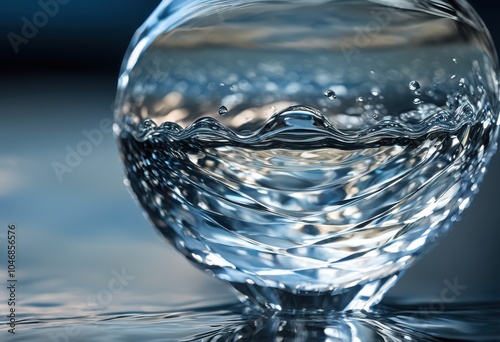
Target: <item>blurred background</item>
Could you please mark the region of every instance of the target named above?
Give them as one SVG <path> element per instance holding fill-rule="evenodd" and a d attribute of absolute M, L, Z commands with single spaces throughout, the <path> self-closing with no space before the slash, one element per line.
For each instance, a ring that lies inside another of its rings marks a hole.
<path fill-rule="evenodd" d="M 156 0 L 127 1 L 61 0 L 56 14 L 25 43 L 20 43 L 17 53 L 7 38 L 10 32 L 20 34 L 24 17 L 32 19 L 46 1 L 22 0 L 2 0 L 0 4 L 0 238 L 0 263 L 5 266 L 5 235 L 9 222 L 19 226 L 18 250 L 21 311 L 26 315 L 58 315 L 79 314 L 85 311 L 160 310 L 182 303 L 221 299 L 230 302 L 235 300 L 219 283 L 195 269 L 164 242 L 144 218 L 123 185 L 123 175 L 112 133 L 103 131 L 103 139 L 67 173 L 59 179 L 53 169 L 53 162 L 64 163 L 69 150 L 76 148 L 85 137 L 85 133 L 100 128 L 104 119 L 111 119 L 117 78 L 123 56 L 133 34 L 160 1 Z M 481 191 L 462 219 L 440 245 L 414 266 L 390 293 L 389 300 L 408 301 L 417 298 L 421 301 L 439 300 L 446 281 L 459 283 L 464 289 L 458 297 L 458 302 L 500 300 L 500 275 L 497 264 L 500 259 L 500 214 L 498 196 L 500 189 L 500 154 L 493 161 Z M 484 19 L 496 42 L 500 47 L 499 2 L 475 0 L 470 2 Z M 115 273 L 124 270 L 131 277 L 124 288 L 109 299 L 99 301 Z M 0 291 L 0 313 L 4 316 L 6 292 Z M 0 266 L 0 281 L 6 281 L 4 266 Z"/>

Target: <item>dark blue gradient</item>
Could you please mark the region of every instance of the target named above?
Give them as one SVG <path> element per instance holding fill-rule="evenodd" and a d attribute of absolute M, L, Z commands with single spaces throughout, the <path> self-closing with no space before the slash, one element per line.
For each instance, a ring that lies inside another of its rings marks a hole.
<path fill-rule="evenodd" d="M 17 54 L 9 41 L 9 33 L 21 34 L 24 16 L 30 20 L 41 10 L 38 0 L 0 0 L 0 241 L 0 291 L 4 291 L 6 259 L 5 241 L 6 225 L 12 223 L 19 225 L 19 248 L 21 317 L 40 317 L 55 320 L 72 317 L 93 317 L 98 314 L 133 312 L 177 312 L 181 303 L 191 303 L 195 306 L 235 302 L 234 298 L 226 288 L 190 265 L 159 237 L 144 218 L 123 184 L 123 172 L 116 145 L 111 133 L 104 135 L 101 143 L 59 182 L 52 166 L 53 161 L 63 162 L 67 155 L 67 147 L 74 148 L 85 138 L 82 132 L 97 129 L 102 119 L 111 119 L 118 75 L 123 56 L 133 34 L 158 4 L 160 0 L 69 0 L 27 44 L 20 44 Z M 497 268 L 500 257 L 500 152 L 493 159 L 481 190 L 470 207 L 439 246 L 412 267 L 388 295 L 387 302 L 410 305 L 423 302 L 440 304 L 442 293 L 455 278 L 465 288 L 451 305 L 469 302 L 491 302 L 500 300 L 500 273 Z M 111 270 L 121 270 L 123 266 L 136 277 L 123 292 L 114 296 L 108 306 L 97 309 L 87 303 L 89 296 L 94 297 L 107 288 Z M 488 26 L 496 44 L 500 48 L 500 1 L 470 0 Z M 20 326 L 28 335 L 18 335 L 19 340 L 50 341 L 47 331 L 36 332 L 36 337 L 29 338 L 29 326 Z M 4 317 L 6 292 L 0 292 L 0 314 Z M 0 332 L 0 341 L 11 341 L 3 328 Z M 143 325 L 139 325 L 137 333 L 137 341 L 142 339 Z M 85 341 L 83 334 L 71 341 Z M 105 331 L 96 340 L 106 340 Z"/>

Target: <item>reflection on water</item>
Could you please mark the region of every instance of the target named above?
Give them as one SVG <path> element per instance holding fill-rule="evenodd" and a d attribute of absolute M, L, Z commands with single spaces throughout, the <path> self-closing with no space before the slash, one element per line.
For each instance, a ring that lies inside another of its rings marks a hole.
<path fill-rule="evenodd" d="M 172 312 L 134 312 L 102 314 L 92 318 L 84 317 L 39 320 L 27 319 L 22 322 L 23 335 L 17 341 L 102 341 L 104 336 L 113 336 L 115 341 L 217 341 L 221 342 L 239 341 L 390 341 L 493 341 L 500 338 L 500 303 L 495 304 L 451 306 L 445 311 L 421 311 L 425 305 L 407 306 L 383 306 L 373 313 L 360 312 L 334 316 L 292 316 L 260 315 L 247 311 L 241 304 L 204 306 Z"/>

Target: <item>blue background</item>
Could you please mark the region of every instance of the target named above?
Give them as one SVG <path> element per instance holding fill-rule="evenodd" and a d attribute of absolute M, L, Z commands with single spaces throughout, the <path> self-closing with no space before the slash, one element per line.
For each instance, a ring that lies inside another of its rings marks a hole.
<path fill-rule="evenodd" d="M 58 14 L 15 54 L 7 38 L 9 32 L 20 33 L 23 15 L 30 18 L 40 9 L 37 1 L 2 0 L 0 7 L 0 240 L 4 240 L 7 223 L 15 222 L 19 227 L 19 256 L 23 311 L 33 314 L 51 316 L 77 314 L 89 309 L 88 304 L 80 311 L 80 304 L 106 286 L 111 270 L 125 268 L 137 278 L 124 293 L 102 310 L 110 312 L 130 309 L 157 310 L 183 302 L 218 297 L 233 299 L 218 283 L 193 268 L 162 241 L 143 217 L 122 183 L 122 172 L 114 140 L 110 134 L 104 136 L 104 141 L 71 173 L 65 174 L 63 182 L 59 182 L 51 166 L 53 161 L 64 162 L 67 146 L 74 147 L 83 139 L 82 130 L 94 130 L 104 118 L 111 119 L 117 78 L 123 55 L 134 32 L 159 3 L 153 0 L 119 1 L 72 0 L 66 5 L 61 5 Z M 400 301 L 430 301 L 439 299 L 446 279 L 468 287 L 457 299 L 464 302 L 500 300 L 498 262 L 500 258 L 500 209 L 498 200 L 500 189 L 500 155 L 496 155 L 478 197 L 440 245 L 414 266 L 390 293 L 392 299 Z M 497 45 L 500 46 L 499 3 L 490 1 L 471 1 L 489 27 Z M 5 293 L 0 292 L 0 313 L 6 310 L 3 306 Z M 4 245 L 0 242 L 0 261 L 4 264 Z M 6 276 L 1 271 L 0 282 Z"/>

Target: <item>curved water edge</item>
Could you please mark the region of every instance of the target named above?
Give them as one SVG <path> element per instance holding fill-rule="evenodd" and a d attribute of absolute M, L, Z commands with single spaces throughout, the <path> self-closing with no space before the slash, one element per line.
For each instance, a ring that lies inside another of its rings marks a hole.
<path fill-rule="evenodd" d="M 175 30 L 194 17 L 202 16 L 209 17 L 228 10 L 228 7 L 235 10 L 253 6 L 262 7 L 262 1 L 256 0 L 240 0 L 236 1 L 222 0 L 201 2 L 194 0 L 173 0 L 162 2 L 143 25 L 136 32 L 125 56 L 121 74 L 119 87 L 123 89 L 127 86 L 131 72 L 142 54 L 144 54 L 162 33 Z M 343 0 L 334 1 L 328 0 L 317 0 L 310 4 L 321 8 L 325 5 L 338 4 L 349 5 L 353 4 L 358 6 L 372 3 L 385 11 L 397 10 L 401 9 L 425 13 L 433 16 L 440 17 L 459 22 L 463 22 L 478 31 L 483 31 L 490 36 L 483 22 L 472 6 L 464 0 L 455 1 L 453 6 L 443 1 L 417 1 L 401 0 L 396 2 L 384 0 L 363 0 L 355 2 L 351 0 L 347 1 Z M 283 1 L 282 6 L 299 7 L 305 4 L 299 0 Z M 496 50 L 490 46 L 491 52 Z M 273 7 L 269 3 L 267 6 Z"/>

